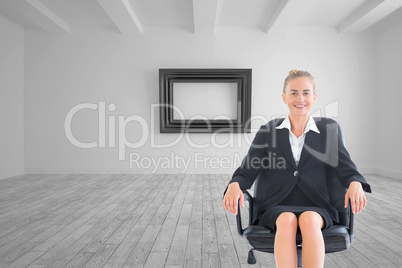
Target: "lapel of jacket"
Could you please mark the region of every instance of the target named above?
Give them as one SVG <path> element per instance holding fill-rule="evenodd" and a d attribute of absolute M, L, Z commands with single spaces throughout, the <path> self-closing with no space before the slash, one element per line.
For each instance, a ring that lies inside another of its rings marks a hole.
<path fill-rule="evenodd" d="M 282 128 L 284 129 L 275 129 L 276 132 L 277 130 L 277 138 L 278 144 L 284 156 L 291 165 L 296 169 L 298 169 L 297 168 L 291 149 L 289 139 L 289 130 L 286 128 Z"/>
<path fill-rule="evenodd" d="M 307 151 L 306 146 L 315 151 L 323 151 L 319 149 L 320 139 L 320 134 L 317 133 L 313 131 L 310 131 L 306 133 L 305 142 L 302 150 L 301 155 L 299 162 L 299 166 L 300 168 L 311 155 L 312 154 Z"/>

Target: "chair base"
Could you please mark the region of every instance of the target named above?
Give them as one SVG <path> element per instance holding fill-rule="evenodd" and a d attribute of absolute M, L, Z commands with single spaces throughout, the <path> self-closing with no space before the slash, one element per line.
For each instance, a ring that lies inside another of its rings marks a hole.
<path fill-rule="evenodd" d="M 298 245 L 297 248 L 297 267 L 303 268 L 301 267 L 303 267 L 302 262 L 302 249 L 301 245 Z"/>
<path fill-rule="evenodd" d="M 298 268 L 302 268 L 303 267 L 302 262 L 302 249 L 301 245 L 298 245 L 297 248 L 297 266 Z M 247 263 L 251 265 L 256 264 L 257 261 L 256 260 L 255 256 L 253 252 L 253 249 L 250 249 L 248 253 Z"/>
<path fill-rule="evenodd" d="M 247 263 L 250 264 L 256 264 L 256 259 L 252 249 L 251 249 L 248 254 L 248 256 Z"/>

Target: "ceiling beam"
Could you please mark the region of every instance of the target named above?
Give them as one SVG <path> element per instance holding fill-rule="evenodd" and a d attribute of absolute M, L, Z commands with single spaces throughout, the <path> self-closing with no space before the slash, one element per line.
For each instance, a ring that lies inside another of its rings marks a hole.
<path fill-rule="evenodd" d="M 289 4 L 290 0 L 282 0 L 284 1 L 280 1 L 278 6 L 274 9 L 272 9 L 276 11 L 272 14 L 269 20 L 267 25 L 266 30 L 267 33 L 274 32 L 278 33 L 278 29 L 281 28 L 288 28 L 284 30 L 286 32 L 288 31 L 289 25 L 286 27 L 284 27 L 284 17 L 283 13 L 286 13 L 283 11 L 287 8 L 289 8 Z"/>
<path fill-rule="evenodd" d="M 338 33 L 358 33 L 366 29 L 385 17 L 397 9 L 402 6 L 402 0 L 370 0 L 365 2 L 358 8 L 348 16 L 339 24 L 338 29 Z"/>
<path fill-rule="evenodd" d="M 317 0 L 310 0 L 309 2 L 297 0 L 282 0 L 278 1 L 271 2 L 278 6 L 271 6 L 270 9 L 274 11 L 269 15 L 270 18 L 267 25 L 266 30 L 267 34 L 273 33 L 278 34 L 287 34 L 289 30 L 293 27 L 296 21 L 310 8 L 312 7 Z"/>
<path fill-rule="evenodd" d="M 269 6 L 267 14 L 269 20 L 267 24 L 266 29 L 267 34 L 273 33 L 278 34 L 287 34 L 292 27 L 297 26 L 298 20 L 303 16 L 307 16 L 310 10 L 316 6 L 321 0 L 311 0 L 307 1 L 297 0 L 281 0 L 279 1 L 272 1 L 272 4 Z"/>
<path fill-rule="evenodd" d="M 218 0 L 193 0 L 193 5 L 194 27 L 194 34 L 215 34 L 216 21 L 218 5 Z"/>
<path fill-rule="evenodd" d="M 38 0 L 9 0 L 5 2 L 5 3 L 14 10 L 33 23 L 39 26 L 40 28 L 49 33 L 70 33 L 71 29 L 69 24 L 67 23 L 51 10 L 44 4 Z"/>
<path fill-rule="evenodd" d="M 129 2 L 129 0 L 97 0 L 97 1 L 107 14 L 121 32 L 126 35 L 131 35 L 137 33 L 143 33 L 143 28 L 140 21 L 137 16 L 133 8 Z"/>

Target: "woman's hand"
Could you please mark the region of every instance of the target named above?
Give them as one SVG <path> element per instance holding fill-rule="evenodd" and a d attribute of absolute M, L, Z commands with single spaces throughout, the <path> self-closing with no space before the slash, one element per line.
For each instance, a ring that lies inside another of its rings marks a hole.
<path fill-rule="evenodd" d="M 225 209 L 234 215 L 237 215 L 238 205 L 238 201 L 240 198 L 240 204 L 244 209 L 244 195 L 241 189 L 240 188 L 239 183 L 235 182 L 231 183 L 230 183 L 227 190 L 223 200 L 223 205 Z"/>
<path fill-rule="evenodd" d="M 351 203 L 353 213 L 356 214 L 360 213 L 365 207 L 367 203 L 366 197 L 362 187 L 361 183 L 357 181 L 352 181 L 354 182 L 351 182 L 345 196 L 345 209 L 348 205 L 349 201 L 349 198 Z"/>

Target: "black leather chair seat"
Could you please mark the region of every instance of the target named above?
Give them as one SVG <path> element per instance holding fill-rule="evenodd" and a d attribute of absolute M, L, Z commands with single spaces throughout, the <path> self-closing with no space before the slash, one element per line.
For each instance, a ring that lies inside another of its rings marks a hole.
<path fill-rule="evenodd" d="M 325 243 L 326 253 L 337 252 L 345 250 L 349 248 L 352 242 L 354 237 L 353 232 L 351 235 L 349 232 L 349 228 L 345 226 L 339 225 L 335 225 L 323 231 L 324 243 Z"/>
<path fill-rule="evenodd" d="M 272 253 L 274 252 L 274 245 L 275 233 L 268 229 L 261 226 L 247 226 L 243 231 L 243 237 L 248 243 L 251 247 L 263 252 Z M 351 238 L 349 235 L 349 231 L 347 227 L 339 225 L 335 225 L 323 231 L 324 242 L 325 242 L 326 253 L 342 251 L 350 247 L 351 242 Z M 301 244 L 302 240 L 300 232 L 296 237 L 296 244 Z"/>
<path fill-rule="evenodd" d="M 252 248 L 258 248 L 258 250 L 264 252 L 273 253 L 274 249 L 273 244 L 274 246 L 275 233 L 268 229 L 261 226 L 249 226 L 244 229 L 243 234 L 243 238 L 249 243 Z"/>

